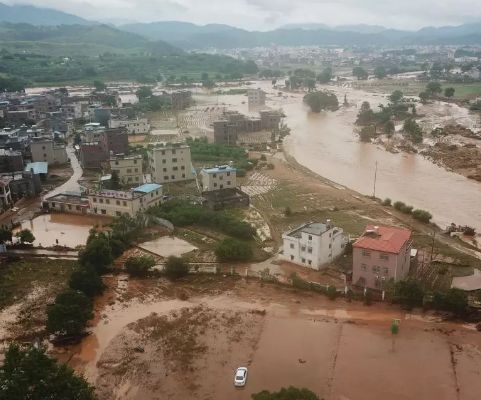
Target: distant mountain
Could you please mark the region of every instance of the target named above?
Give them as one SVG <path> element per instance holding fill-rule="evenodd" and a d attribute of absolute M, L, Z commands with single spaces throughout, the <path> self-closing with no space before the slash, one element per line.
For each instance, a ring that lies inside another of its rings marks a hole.
<path fill-rule="evenodd" d="M 94 22 L 89 21 L 74 15 L 48 8 L 43 8 L 27 5 L 16 5 L 10 6 L 0 3 L 0 22 L 17 23 L 25 23 L 33 25 L 55 26 L 58 25 L 70 25 L 74 24 L 85 25 L 93 24 Z"/>
<path fill-rule="evenodd" d="M 35 26 L 28 24 L 20 24 L 2 23 L 0 27 L 0 47 L 13 50 L 37 51 L 41 49 L 49 54 L 60 55 L 73 55 L 77 54 L 96 55 L 106 52 L 137 52 L 142 51 L 160 55 L 172 55 L 181 54 L 183 51 L 163 41 L 151 41 L 141 36 L 105 25 L 72 25 L 50 26 Z"/>
<path fill-rule="evenodd" d="M 265 32 L 249 31 L 225 25 L 209 25 L 201 26 L 184 22 L 168 21 L 145 24 L 139 23 L 120 26 L 120 28 L 143 36 L 150 39 L 167 41 L 173 45 L 187 50 L 194 49 L 221 48 L 225 49 L 243 47 L 268 46 L 272 44 L 291 46 L 314 45 L 367 46 L 375 45 L 380 46 L 410 45 L 423 44 L 481 44 L 481 24 L 467 24 L 455 27 L 424 28 L 416 32 L 388 29 L 381 26 L 361 25 L 346 25 L 334 27 L 329 27 L 323 24 L 291 24 L 275 30 Z"/>

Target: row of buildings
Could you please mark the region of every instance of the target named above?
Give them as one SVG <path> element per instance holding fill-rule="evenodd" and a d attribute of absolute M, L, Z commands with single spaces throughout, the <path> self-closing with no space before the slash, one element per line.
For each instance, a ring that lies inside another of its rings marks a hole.
<path fill-rule="evenodd" d="M 410 269 L 412 254 L 412 234 L 410 230 L 396 227 L 375 226 L 369 225 L 361 236 L 352 244 L 353 252 L 353 265 L 351 281 L 354 286 L 382 291 L 388 281 L 397 281 L 405 279 Z M 311 269 L 319 270 L 339 257 L 342 256 L 350 239 L 344 233 L 342 229 L 333 225 L 332 221 L 327 219 L 326 223 L 308 223 L 286 233 L 282 236 L 283 246 L 279 258 Z"/>

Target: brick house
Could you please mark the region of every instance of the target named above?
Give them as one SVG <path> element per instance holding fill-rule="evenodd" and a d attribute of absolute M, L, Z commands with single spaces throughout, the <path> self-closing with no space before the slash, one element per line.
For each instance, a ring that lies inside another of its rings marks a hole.
<path fill-rule="evenodd" d="M 384 283 L 392 279 L 396 282 L 405 278 L 409 272 L 410 266 L 410 257 L 412 244 L 411 237 L 412 232 L 407 229 L 394 227 L 376 226 L 368 225 L 363 234 L 353 245 L 353 285 L 361 287 L 382 290 Z"/>

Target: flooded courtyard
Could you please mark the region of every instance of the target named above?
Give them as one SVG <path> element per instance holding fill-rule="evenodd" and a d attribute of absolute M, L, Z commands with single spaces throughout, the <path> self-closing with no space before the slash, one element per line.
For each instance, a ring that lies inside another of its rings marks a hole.
<path fill-rule="evenodd" d="M 185 254 L 197 249 L 197 248 L 186 241 L 175 237 L 169 237 L 165 236 L 158 239 L 140 244 L 138 247 L 147 251 L 166 258 L 172 256 L 180 257 Z"/>
<path fill-rule="evenodd" d="M 43 214 L 34 218 L 34 219 L 22 222 L 21 229 L 30 229 L 36 238 L 34 245 L 37 246 L 49 247 L 57 245 L 73 248 L 85 245 L 90 229 L 95 226 L 103 226 L 108 224 L 112 221 L 108 218 L 100 218 L 96 216 L 78 215 L 70 214 L 53 213 L 49 214 Z"/>
<path fill-rule="evenodd" d="M 436 322 L 419 314 L 417 318 L 390 307 L 381 305 L 369 307 L 354 303 L 332 302 L 321 296 L 295 292 L 275 286 L 263 286 L 257 282 L 220 280 L 204 294 L 195 293 L 195 284 L 177 285 L 175 289 L 190 292 L 189 300 L 179 300 L 161 283 L 155 291 L 138 281 L 122 282 L 120 292 L 142 292 L 145 297 L 121 301 L 119 297 L 105 308 L 90 337 L 84 340 L 71 359 L 71 364 L 96 384 L 99 399 L 184 399 L 188 398 L 231 399 L 250 399 L 252 394 L 264 390 L 276 390 L 290 385 L 308 388 L 327 400 L 401 399 L 474 400 L 481 389 L 479 364 L 481 360 L 481 336 L 472 329 L 453 324 Z M 243 390 L 233 387 L 233 373 L 238 366 L 247 366 L 249 370 L 248 384 Z M 402 320 L 400 332 L 394 339 L 389 327 L 394 318 Z"/>

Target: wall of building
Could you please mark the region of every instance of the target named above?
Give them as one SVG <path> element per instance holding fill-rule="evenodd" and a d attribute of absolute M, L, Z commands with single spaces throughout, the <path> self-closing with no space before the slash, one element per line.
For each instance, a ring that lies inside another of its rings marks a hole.
<path fill-rule="evenodd" d="M 131 120 L 109 120 L 109 128 L 117 128 L 122 127 L 126 128 L 127 132 L 130 134 L 147 134 L 150 130 L 150 125 L 146 118 Z"/>
<path fill-rule="evenodd" d="M 202 170 L 200 174 L 202 192 L 224 189 L 236 188 L 236 171 L 234 170 L 225 171 L 219 170 L 216 172 L 209 172 Z"/>
<path fill-rule="evenodd" d="M 143 183 L 144 178 L 143 169 L 143 162 L 142 157 L 129 157 L 125 158 L 118 158 L 110 160 L 110 164 L 111 172 L 117 171 L 119 178 L 120 182 L 125 185 L 131 184 L 137 186 Z"/>
<path fill-rule="evenodd" d="M 162 147 L 153 149 L 149 151 L 149 166 L 153 181 L 157 183 L 164 183 L 185 181 L 194 179 L 194 175 L 192 171 L 191 153 L 189 146 L 180 146 L 176 147 Z"/>

